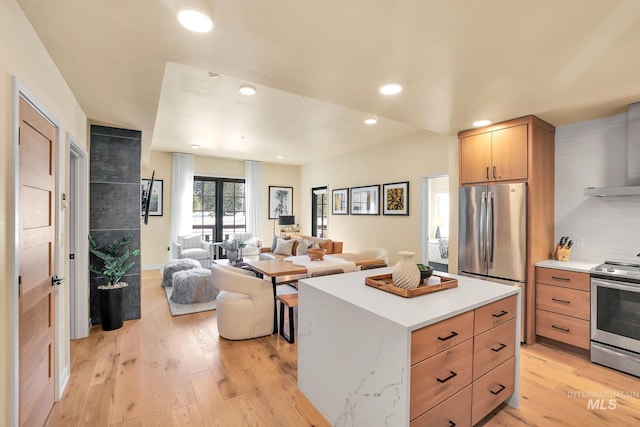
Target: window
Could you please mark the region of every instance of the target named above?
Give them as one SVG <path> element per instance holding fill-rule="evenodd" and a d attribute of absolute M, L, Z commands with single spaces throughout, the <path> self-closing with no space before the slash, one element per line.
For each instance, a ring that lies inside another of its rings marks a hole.
<path fill-rule="evenodd" d="M 194 176 L 193 199 L 192 230 L 193 234 L 201 234 L 204 240 L 218 242 L 225 240 L 232 234 L 246 231 L 245 213 L 246 209 L 245 196 L 245 179 L 236 179 Z"/>
<path fill-rule="evenodd" d="M 311 231 L 313 236 L 322 238 L 326 238 L 327 228 L 327 187 L 317 187 L 312 189 L 312 226 Z"/>

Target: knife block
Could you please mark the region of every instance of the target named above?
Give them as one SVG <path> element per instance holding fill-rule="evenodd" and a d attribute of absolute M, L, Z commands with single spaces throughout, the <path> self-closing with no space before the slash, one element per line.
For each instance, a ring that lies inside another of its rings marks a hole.
<path fill-rule="evenodd" d="M 572 249 L 566 248 L 562 248 L 558 245 L 557 245 L 555 253 L 555 259 L 561 261 L 569 261 L 571 250 Z"/>

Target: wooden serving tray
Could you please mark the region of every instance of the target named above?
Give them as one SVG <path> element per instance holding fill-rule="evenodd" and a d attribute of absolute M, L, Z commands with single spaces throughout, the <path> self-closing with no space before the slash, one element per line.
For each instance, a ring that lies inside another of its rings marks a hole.
<path fill-rule="evenodd" d="M 393 284 L 392 278 L 392 274 L 385 274 L 381 275 L 371 276 L 365 278 L 365 284 L 372 287 L 397 295 L 407 298 L 410 298 L 451 288 L 458 287 L 458 280 L 433 274 L 432 276 L 440 277 L 442 283 L 435 285 L 426 285 L 422 284 L 415 288 L 410 290 L 398 287 Z"/>

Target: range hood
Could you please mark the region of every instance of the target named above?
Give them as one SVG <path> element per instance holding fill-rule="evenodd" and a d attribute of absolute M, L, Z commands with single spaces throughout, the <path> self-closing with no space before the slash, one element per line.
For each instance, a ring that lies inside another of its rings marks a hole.
<path fill-rule="evenodd" d="M 636 103 L 630 104 L 628 108 L 628 115 L 627 128 L 628 132 L 627 141 L 627 181 L 625 186 L 607 187 L 587 187 L 584 191 L 585 196 L 607 197 L 608 196 L 640 196 L 640 102 Z"/>

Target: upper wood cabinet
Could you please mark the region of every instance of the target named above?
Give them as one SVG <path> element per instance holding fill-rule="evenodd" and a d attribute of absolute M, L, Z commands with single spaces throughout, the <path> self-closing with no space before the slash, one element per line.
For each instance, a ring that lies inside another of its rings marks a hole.
<path fill-rule="evenodd" d="M 503 128 L 460 138 L 460 180 L 461 184 L 501 181 L 523 180 L 527 179 L 527 124 L 522 124 L 517 126 Z"/>

